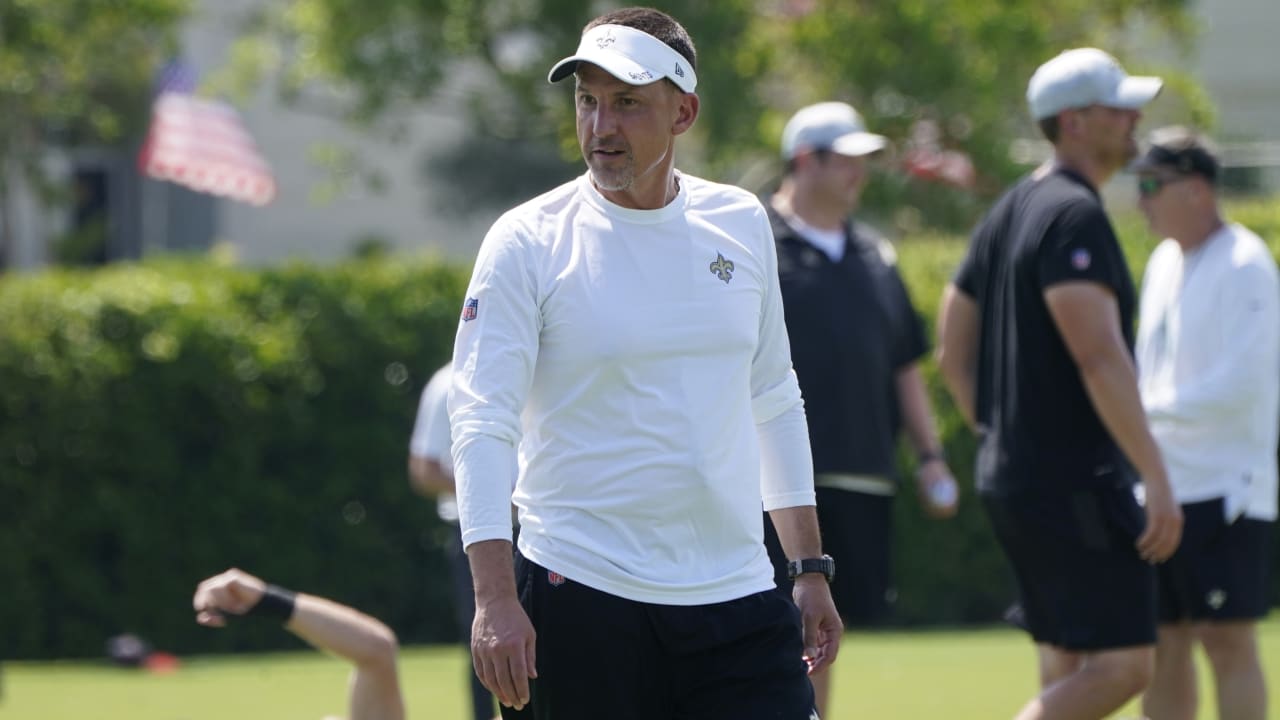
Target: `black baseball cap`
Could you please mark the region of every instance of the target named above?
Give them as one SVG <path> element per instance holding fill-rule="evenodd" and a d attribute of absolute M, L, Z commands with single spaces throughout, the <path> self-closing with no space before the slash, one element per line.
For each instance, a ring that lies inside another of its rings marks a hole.
<path fill-rule="evenodd" d="M 1207 139 L 1186 127 L 1172 126 L 1155 130 L 1150 135 L 1146 152 L 1131 164 L 1129 169 L 1134 172 L 1147 172 L 1162 169 L 1170 170 L 1185 175 L 1199 175 L 1211 182 L 1215 182 L 1219 173 L 1220 165 L 1217 151 Z"/>

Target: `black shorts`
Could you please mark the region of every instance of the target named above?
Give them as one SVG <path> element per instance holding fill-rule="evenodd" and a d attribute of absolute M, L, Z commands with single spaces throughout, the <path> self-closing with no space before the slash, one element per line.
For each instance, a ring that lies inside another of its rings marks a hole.
<path fill-rule="evenodd" d="M 1128 487 L 1056 493 L 981 494 L 982 503 L 1016 578 L 1026 628 L 1037 642 L 1072 651 L 1091 651 L 1154 644 L 1155 638 L 1157 594 L 1154 568 L 1140 558 L 1134 545 L 1145 524 L 1145 515 Z"/>
<path fill-rule="evenodd" d="M 818 486 L 816 490 L 818 516 L 823 552 L 833 556 L 837 569 L 831 590 L 836 606 L 847 628 L 878 626 L 888 622 L 896 593 L 891 584 L 892 495 L 879 495 Z M 765 525 L 765 541 L 775 572 L 775 583 L 784 595 L 791 597 L 792 582 L 786 575 L 786 559 L 773 526 L 766 512 Z"/>
<path fill-rule="evenodd" d="M 1183 620 L 1239 620 L 1260 618 L 1267 614 L 1268 563 L 1273 523 L 1242 517 L 1227 525 L 1224 514 L 1223 499 L 1219 499 L 1183 505 L 1184 523 L 1181 543 L 1175 554 L 1158 568 L 1160 598 L 1159 617 L 1161 623 L 1171 623 Z"/>
<path fill-rule="evenodd" d="M 535 627 L 537 679 L 531 682 L 531 715 L 538 720 L 766 720 L 811 720 L 815 700 L 804 660 L 800 616 L 795 607 L 772 589 L 728 602 L 695 606 L 673 606 L 635 602 L 593 589 L 517 555 L 516 574 L 521 603 Z M 503 707 L 504 718 L 517 716 Z"/>

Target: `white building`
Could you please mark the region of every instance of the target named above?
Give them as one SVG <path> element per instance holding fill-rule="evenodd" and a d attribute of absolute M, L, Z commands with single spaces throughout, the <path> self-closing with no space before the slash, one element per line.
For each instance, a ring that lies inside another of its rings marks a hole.
<path fill-rule="evenodd" d="M 1280 0 L 1200 0 L 1194 11 L 1201 28 L 1192 65 L 1196 76 L 1218 108 L 1218 125 L 1213 134 L 1224 144 L 1224 161 L 1228 166 L 1256 168 L 1262 183 L 1273 192 L 1280 189 L 1280 43 L 1276 39 L 1276 32 L 1280 27 Z"/>
<path fill-rule="evenodd" d="M 239 106 L 241 119 L 274 172 L 278 194 L 265 208 L 197 194 L 172 184 L 140 177 L 136 161 L 138 148 L 52 152 L 46 165 L 52 174 L 72 184 L 87 184 L 107 216 L 107 257 L 128 258 L 159 251 L 209 248 L 215 242 L 230 248 L 246 264 L 270 264 L 293 258 L 324 262 L 349 256 L 362 241 L 384 242 L 394 250 L 434 252 L 463 261 L 470 260 L 497 211 L 489 210 L 465 215 L 440 209 L 438 200 L 447 188 L 423 168 L 431 153 L 457 146 L 466 134 L 464 106 L 441 101 L 409 118 L 409 137 L 396 141 L 350 127 L 337 118 L 284 105 L 265 89 L 247 105 Z M 205 75 L 223 66 L 246 13 L 262 0 L 207 0 L 197 2 L 182 32 L 183 60 Z M 50 262 L 51 241 L 74 226 L 74 210 L 41 208 L 27 188 L 20 186 L 13 196 L 12 226 L 15 242 L 9 258 L 12 268 L 35 268 Z M 323 145 L 345 148 L 385 179 L 383 191 L 373 193 L 362 180 L 345 181 L 315 159 L 316 149 Z"/>

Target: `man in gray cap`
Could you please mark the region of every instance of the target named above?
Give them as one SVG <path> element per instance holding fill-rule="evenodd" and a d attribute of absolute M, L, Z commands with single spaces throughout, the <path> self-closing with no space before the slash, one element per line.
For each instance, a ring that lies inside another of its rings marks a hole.
<path fill-rule="evenodd" d="M 792 359 L 803 395 L 814 463 L 819 520 L 825 550 L 840 561 L 841 571 L 832 582 L 832 592 L 845 627 L 869 627 L 888 620 L 894 594 L 891 579 L 892 502 L 897 488 L 896 451 L 899 432 L 903 428 L 917 458 L 916 481 L 925 508 L 936 517 L 949 517 L 956 511 L 957 489 L 943 455 L 918 361 L 929 351 L 923 326 L 897 270 L 894 249 L 875 229 L 852 220 L 870 171 L 869 158 L 887 146 L 885 137 L 868 132 L 860 115 L 846 102 L 824 102 L 800 109 L 785 126 L 781 141 L 786 174 L 767 204 L 778 251 L 778 266 Z M 789 589 L 784 556 L 767 524 L 766 535 L 779 588 Z M 820 713 L 829 714 L 829 674 L 812 675 Z"/>
<path fill-rule="evenodd" d="M 589 22 L 576 53 L 554 66 L 549 80 L 574 79 L 577 134 L 588 169 L 583 176 L 511 210 L 495 223 L 482 244 L 461 314 L 449 404 L 462 534 L 474 577 L 476 605 L 472 647 L 476 671 L 505 707 L 529 707 L 538 720 L 697 718 L 810 720 L 816 716 L 807 672 L 825 669 L 835 657 L 842 628 L 827 585 L 836 567 L 820 546 L 805 416 L 786 338 L 773 237 L 761 202 L 743 189 L 709 182 L 674 169 L 675 139 L 692 127 L 699 110 L 695 48 L 683 27 L 663 12 L 627 7 Z M 776 592 L 763 539 L 761 506 L 770 511 L 796 578 L 793 604 Z M 521 529 L 513 574 L 510 504 L 517 505 Z"/>
<path fill-rule="evenodd" d="M 1134 131 L 1141 110 L 1162 88 L 1159 78 L 1129 76 L 1111 56 L 1093 47 L 1066 51 L 1042 65 L 1030 80 L 1027 96 L 1032 115 L 1054 148 L 1053 158 L 1009 190 L 975 230 L 966 256 L 944 295 L 940 319 L 939 367 L 961 413 L 981 436 L 975 472 L 980 499 L 1014 572 L 1027 627 L 1039 649 L 1041 693 L 1024 707 L 1018 718 L 1103 718 L 1139 694 L 1151 679 L 1154 661 L 1156 592 L 1154 564 L 1166 561 L 1178 546 L 1183 521 L 1158 447 L 1149 430 L 1139 396 L 1132 350 L 1135 288 L 1097 189 L 1137 155 Z M 1138 506 L 1132 487 L 1140 481 L 1145 489 L 1145 508 Z"/>
<path fill-rule="evenodd" d="M 1192 649 L 1202 644 L 1214 675 L 1219 718 L 1238 720 L 1262 719 L 1267 713 L 1266 686 L 1256 639 L 1256 622 L 1267 613 L 1269 551 L 1277 512 L 1276 440 L 1280 431 L 1280 287 L 1275 260 L 1265 243 L 1246 227 L 1224 221 L 1217 198 L 1219 163 L 1213 147 L 1200 135 L 1180 126 L 1153 131 L 1149 150 L 1130 168 L 1138 174 L 1139 204 L 1152 230 L 1165 240 L 1152 252 L 1144 275 L 1136 348 L 1141 394 L 1153 434 L 1165 458 L 1173 490 L 1186 518 L 1182 544 L 1158 571 L 1160 598 L 1156 674 L 1143 700 L 1145 715 L 1162 720 L 1192 720 L 1199 703 Z"/>

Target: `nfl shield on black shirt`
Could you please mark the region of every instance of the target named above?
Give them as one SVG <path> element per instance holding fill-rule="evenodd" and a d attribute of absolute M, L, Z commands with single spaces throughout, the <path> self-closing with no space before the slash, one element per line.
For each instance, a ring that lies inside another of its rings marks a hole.
<path fill-rule="evenodd" d="M 1080 281 L 1096 282 L 1108 288 L 1116 297 L 1123 334 L 1132 353 L 1135 289 L 1121 249 L 1095 188 L 1082 176 L 1061 167 L 1048 173 L 1028 176 L 1006 193 L 975 230 L 967 255 L 956 274 L 955 285 L 978 304 L 981 320 L 975 411 L 981 439 L 976 472 L 978 490 L 989 493 L 1046 492 L 1133 484 L 1136 475 L 1097 415 L 1075 364 L 1049 312 L 1043 293 L 1055 284 Z"/>

